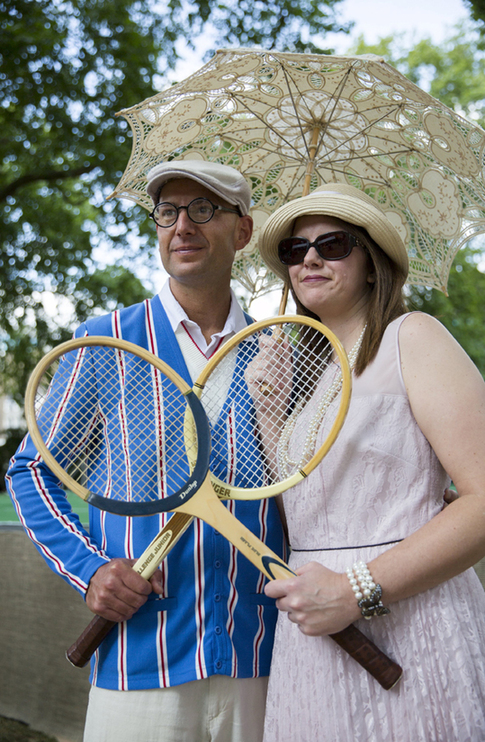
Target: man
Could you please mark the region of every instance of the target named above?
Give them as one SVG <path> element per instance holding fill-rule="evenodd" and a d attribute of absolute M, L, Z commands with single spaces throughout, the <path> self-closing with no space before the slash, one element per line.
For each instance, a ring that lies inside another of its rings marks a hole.
<path fill-rule="evenodd" d="M 31 469 L 36 450 L 28 437 L 14 458 L 8 478 L 10 492 L 25 527 L 52 569 L 58 572 L 81 593 L 92 611 L 120 623 L 102 644 L 92 663 L 91 688 L 84 742 L 204 742 L 257 742 L 262 736 L 262 721 L 276 610 L 263 593 L 263 576 L 218 533 L 196 519 L 149 583 L 131 570 L 131 565 L 165 523 L 170 514 L 139 518 L 122 518 L 90 508 L 90 533 L 86 534 L 48 470 L 34 480 Z M 135 343 L 158 355 L 191 384 L 210 357 L 221 344 L 250 321 L 239 306 L 229 286 L 234 257 L 251 239 L 250 188 L 242 176 L 231 168 L 214 163 L 183 161 L 160 164 L 149 173 L 147 190 L 152 199 L 161 259 L 170 279 L 152 300 L 91 320 L 79 328 L 75 335 L 112 335 Z M 227 506 L 246 525 L 281 555 L 285 542 L 274 501 L 231 503 Z"/>

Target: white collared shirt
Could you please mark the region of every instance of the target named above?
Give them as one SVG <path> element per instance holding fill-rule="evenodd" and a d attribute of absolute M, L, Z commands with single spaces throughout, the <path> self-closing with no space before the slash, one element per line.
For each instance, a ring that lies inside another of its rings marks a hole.
<path fill-rule="evenodd" d="M 197 323 L 189 319 L 185 311 L 175 298 L 170 288 L 168 279 L 160 291 L 159 296 L 179 345 L 193 382 L 198 377 L 209 359 L 223 343 L 240 330 L 247 326 L 247 321 L 234 293 L 231 288 L 231 306 L 223 330 L 213 335 L 209 343 L 207 343 L 203 334 Z"/>

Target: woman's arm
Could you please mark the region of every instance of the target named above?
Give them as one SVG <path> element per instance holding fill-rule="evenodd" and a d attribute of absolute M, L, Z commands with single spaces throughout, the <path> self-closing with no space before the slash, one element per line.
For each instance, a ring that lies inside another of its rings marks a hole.
<path fill-rule="evenodd" d="M 485 384 L 479 372 L 464 351 L 441 324 L 430 316 L 416 313 L 409 316 L 402 324 L 399 338 L 403 376 L 413 413 L 419 426 L 461 495 L 418 531 L 373 561 L 370 566 L 376 581 L 382 584 L 387 601 L 402 599 L 432 587 L 472 566 L 485 555 Z"/>

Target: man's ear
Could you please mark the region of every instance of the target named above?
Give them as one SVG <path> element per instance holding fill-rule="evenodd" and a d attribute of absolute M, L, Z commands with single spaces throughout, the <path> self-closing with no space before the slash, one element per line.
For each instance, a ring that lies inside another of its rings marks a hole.
<path fill-rule="evenodd" d="M 253 233 L 253 220 L 251 216 L 246 215 L 239 218 L 238 225 L 238 233 L 236 239 L 236 243 L 235 247 L 236 251 L 242 250 L 250 241 Z"/>

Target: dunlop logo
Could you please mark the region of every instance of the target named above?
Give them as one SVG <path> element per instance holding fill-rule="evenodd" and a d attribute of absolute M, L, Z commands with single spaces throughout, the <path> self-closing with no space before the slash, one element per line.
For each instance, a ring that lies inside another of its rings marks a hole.
<path fill-rule="evenodd" d="M 197 482 L 194 481 L 179 494 L 179 499 L 183 499 L 195 488 L 197 490 L 198 486 Z"/>

